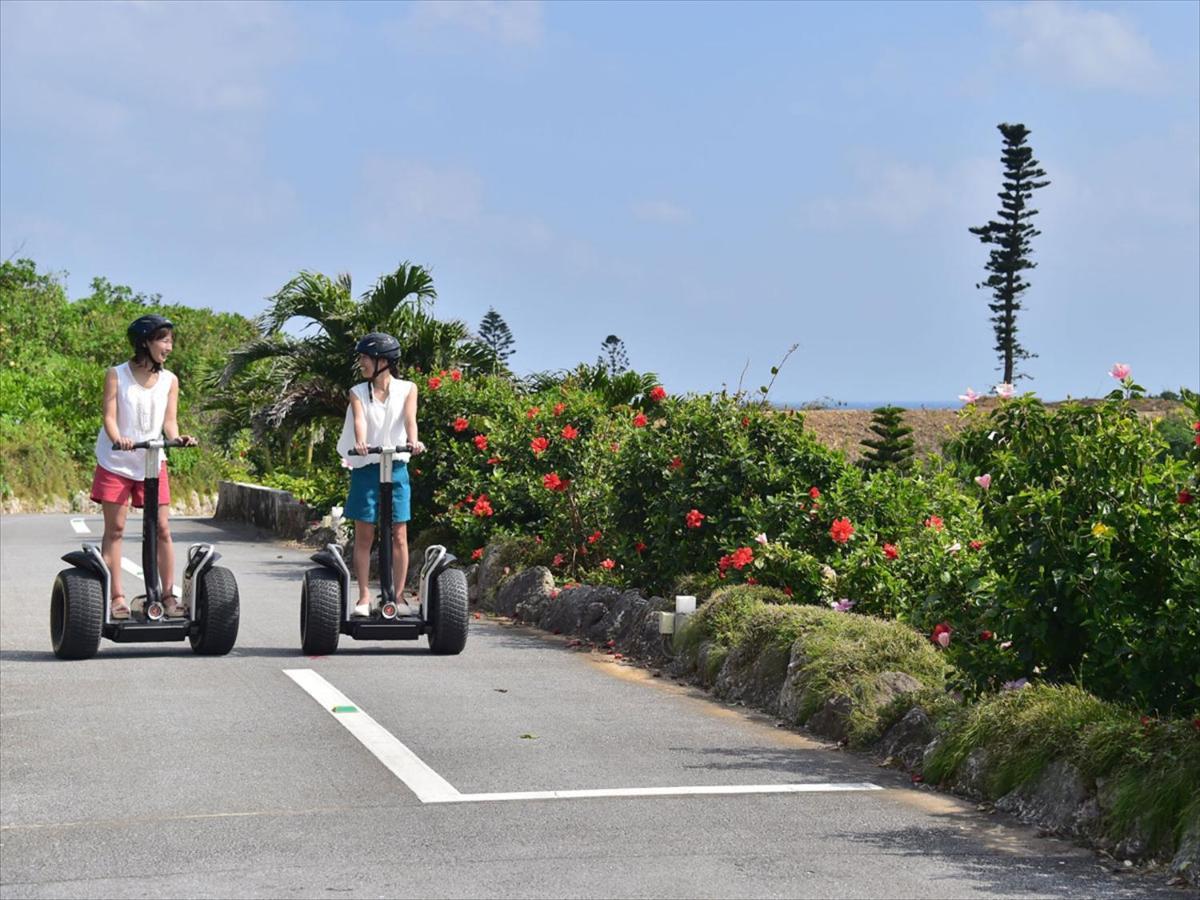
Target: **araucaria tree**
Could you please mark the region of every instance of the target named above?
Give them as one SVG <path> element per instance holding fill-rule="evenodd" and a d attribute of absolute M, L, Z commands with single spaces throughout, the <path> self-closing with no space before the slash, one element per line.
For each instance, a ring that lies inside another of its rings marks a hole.
<path fill-rule="evenodd" d="M 510 329 L 497 311 L 490 306 L 481 323 L 479 329 L 479 337 L 481 341 L 491 352 L 493 358 L 492 373 L 497 374 L 500 369 L 505 367 L 507 359 L 513 354 L 514 339 Z"/>
<path fill-rule="evenodd" d="M 601 344 L 601 354 L 597 361 L 597 365 L 606 370 L 610 376 L 617 376 L 629 369 L 629 362 L 624 343 L 618 336 L 609 334 Z"/>
<path fill-rule="evenodd" d="M 993 245 L 986 268 L 990 274 L 977 288 L 989 288 L 994 299 L 989 304 L 996 337 L 995 350 L 999 353 L 1004 382 L 1012 384 L 1015 378 L 1030 376 L 1015 373 L 1015 362 L 1037 356 L 1026 351 L 1018 340 L 1017 313 L 1022 307 L 1022 295 L 1030 285 L 1020 273 L 1037 265 L 1029 259 L 1032 254 L 1031 239 L 1041 233 L 1029 222 L 1038 211 L 1027 206 L 1035 190 L 1050 185 L 1026 141 L 1030 131 L 1022 124 L 1003 123 L 997 126 L 1003 137 L 1002 161 L 1005 167 L 998 220 L 991 220 L 985 225 L 968 229 L 984 243 Z"/>
<path fill-rule="evenodd" d="M 878 439 L 865 439 L 860 443 L 869 449 L 865 451 L 862 466 L 866 470 L 872 472 L 890 468 L 906 469 L 912 462 L 914 441 L 910 436 L 913 429 L 902 422 L 903 408 L 894 406 L 885 406 L 873 410 L 873 421 L 870 430 L 877 435 Z"/>

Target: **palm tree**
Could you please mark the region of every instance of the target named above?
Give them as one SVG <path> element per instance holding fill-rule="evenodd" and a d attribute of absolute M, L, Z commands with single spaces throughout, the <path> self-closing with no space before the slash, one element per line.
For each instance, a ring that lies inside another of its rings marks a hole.
<path fill-rule="evenodd" d="M 302 271 L 270 299 L 270 307 L 256 320 L 259 336 L 232 351 L 224 368 L 209 379 L 210 406 L 229 428 L 252 427 L 260 439 L 271 435 L 286 442 L 301 427 L 344 415 L 349 388 L 360 379 L 353 352 L 359 336 L 379 330 L 395 335 L 401 344 L 400 369 L 422 371 L 459 366 L 469 371 L 485 368 L 489 360 L 487 349 L 477 342 L 461 320 L 437 320 L 426 310 L 438 296 L 427 269 L 404 262 L 394 273 L 384 276 L 358 301 L 353 300 L 350 275 L 342 274 L 333 279 L 320 273 Z M 299 336 L 283 329 L 299 320 L 303 321 Z"/>

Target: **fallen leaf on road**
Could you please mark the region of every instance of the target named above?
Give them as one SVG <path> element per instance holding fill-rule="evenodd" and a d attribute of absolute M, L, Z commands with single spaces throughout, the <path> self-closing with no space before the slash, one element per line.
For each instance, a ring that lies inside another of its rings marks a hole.
<path fill-rule="evenodd" d="M 520 739 L 536 740 L 537 736 L 533 734 L 529 733 L 524 733 L 520 735 Z"/>

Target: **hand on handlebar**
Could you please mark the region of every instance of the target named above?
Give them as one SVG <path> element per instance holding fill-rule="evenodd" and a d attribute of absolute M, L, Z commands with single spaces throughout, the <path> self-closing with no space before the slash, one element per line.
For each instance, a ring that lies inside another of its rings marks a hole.
<path fill-rule="evenodd" d="M 354 450 L 356 455 L 366 457 L 369 452 L 369 445 L 364 441 L 360 441 L 355 444 Z"/>
<path fill-rule="evenodd" d="M 113 449 L 118 449 L 124 451 L 128 451 L 132 449 L 135 442 L 130 438 L 121 435 L 113 444 Z"/>
<path fill-rule="evenodd" d="M 426 450 L 426 448 L 424 444 L 418 440 L 411 443 L 411 455 L 418 455 Z"/>
<path fill-rule="evenodd" d="M 180 435 L 177 439 L 179 443 L 178 446 L 187 447 L 194 447 L 198 446 L 198 441 L 193 435 Z"/>

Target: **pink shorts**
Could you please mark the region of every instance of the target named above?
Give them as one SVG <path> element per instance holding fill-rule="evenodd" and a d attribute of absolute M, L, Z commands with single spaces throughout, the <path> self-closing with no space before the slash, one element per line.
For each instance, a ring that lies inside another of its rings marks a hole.
<path fill-rule="evenodd" d="M 132 506 L 140 509 L 144 507 L 144 483 L 110 471 L 98 465 L 95 469 L 91 491 L 91 500 L 98 503 L 118 503 L 124 505 L 132 499 Z M 158 500 L 160 506 L 167 506 L 170 502 L 169 482 L 165 462 L 160 471 L 158 486 Z"/>

